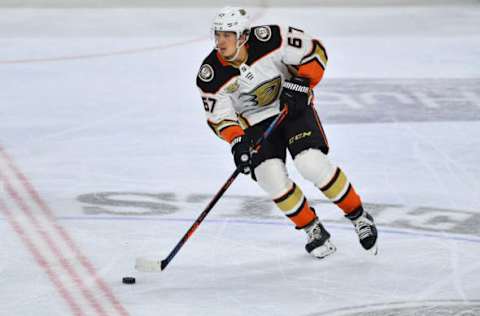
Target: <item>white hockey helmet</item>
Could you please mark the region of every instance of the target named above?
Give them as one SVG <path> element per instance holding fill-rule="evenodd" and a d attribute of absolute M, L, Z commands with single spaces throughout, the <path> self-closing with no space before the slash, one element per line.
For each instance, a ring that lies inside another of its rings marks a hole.
<path fill-rule="evenodd" d="M 213 36 L 216 31 L 229 32 L 235 32 L 238 40 L 242 34 L 246 33 L 248 39 L 250 28 L 250 18 L 247 13 L 246 10 L 239 7 L 224 7 L 216 16 L 213 22 L 212 29 Z"/>

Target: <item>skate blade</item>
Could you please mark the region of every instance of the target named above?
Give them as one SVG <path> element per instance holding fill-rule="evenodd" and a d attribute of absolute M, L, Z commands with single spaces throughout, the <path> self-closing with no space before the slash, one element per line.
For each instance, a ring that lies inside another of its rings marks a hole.
<path fill-rule="evenodd" d="M 319 247 L 312 250 L 310 254 L 319 259 L 323 259 L 331 255 L 336 252 L 336 248 L 329 240 L 325 242 L 325 244 Z"/>
<path fill-rule="evenodd" d="M 378 254 L 378 250 L 377 243 L 375 243 L 375 245 L 371 248 L 367 250 L 366 251 L 370 254 L 374 256 L 376 256 Z"/>

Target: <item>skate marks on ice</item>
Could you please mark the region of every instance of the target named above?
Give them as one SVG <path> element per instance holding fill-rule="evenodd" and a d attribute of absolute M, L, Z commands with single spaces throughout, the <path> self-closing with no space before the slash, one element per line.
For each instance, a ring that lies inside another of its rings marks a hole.
<path fill-rule="evenodd" d="M 404 315 L 419 316 L 431 315 L 444 316 L 471 316 L 480 315 L 480 301 L 478 300 L 465 301 L 459 300 L 429 300 L 425 301 L 396 302 L 377 304 L 365 305 L 341 308 L 307 315 L 305 316 L 354 316 L 382 316 L 386 315 L 393 316 L 400 316 Z"/>
<path fill-rule="evenodd" d="M 194 302 L 200 294 L 202 299 L 215 300 L 219 292 L 235 300 L 233 306 L 243 311 L 255 308 L 258 315 L 272 313 L 280 315 L 297 314 L 304 316 L 331 315 L 335 316 L 424 315 L 477 315 L 479 306 L 476 276 L 478 271 L 475 250 L 480 242 L 478 231 L 467 222 L 475 222 L 479 216 L 474 212 L 388 204 L 365 204 L 367 208 L 377 217 L 382 238 L 380 244 L 380 256 L 362 255 L 363 250 L 355 243 L 353 229 L 336 208 L 326 201 L 316 200 L 312 202 L 331 231 L 340 252 L 325 261 L 312 260 L 304 251 L 300 240 L 296 240 L 289 224 L 267 198 L 244 195 L 225 195 L 206 220 L 200 237 L 176 259 L 175 266 L 167 273 L 159 275 L 138 276 L 144 297 L 157 297 L 167 289 L 174 304 L 176 295 L 184 297 L 186 289 L 188 299 Z M 183 195 L 171 192 L 154 193 L 134 192 L 100 192 L 80 195 L 78 199 L 86 214 L 79 217 L 65 217 L 59 219 L 77 225 L 88 225 L 88 221 L 115 223 L 117 234 L 124 236 L 121 227 L 132 227 L 132 221 L 142 231 L 132 234 L 128 258 L 133 265 L 132 257 L 140 254 L 160 259 L 178 239 L 185 226 L 189 225 L 210 199 L 211 194 L 197 194 Z M 282 299 L 287 288 L 290 296 L 301 297 L 296 303 Z M 303 297 L 307 298 L 310 308 L 298 314 Z M 222 315 L 224 305 L 220 304 L 214 314 Z M 194 270 L 195 281 L 180 276 L 191 275 Z M 410 251 L 414 243 L 421 244 L 416 251 Z"/>
<path fill-rule="evenodd" d="M 150 221 L 160 220 L 173 221 L 187 221 L 202 210 L 211 198 L 210 194 L 198 194 L 182 195 L 172 192 L 151 193 L 139 192 L 96 192 L 79 195 L 77 199 L 85 215 L 124 215 L 126 219 L 140 219 L 144 216 Z M 424 236 L 435 236 L 443 238 L 462 240 L 472 240 L 477 238 L 463 238 L 462 236 L 480 237 L 480 213 L 475 210 L 464 210 L 394 204 L 364 203 L 365 207 L 375 218 L 377 225 L 383 230 L 390 229 L 392 233 L 400 231 L 422 231 Z M 227 219 L 233 221 L 257 224 L 283 224 L 284 217 L 278 212 L 272 202 L 267 198 L 263 197 L 239 195 L 225 195 L 209 218 L 210 221 Z M 311 203 L 315 206 L 320 218 L 327 223 L 348 224 L 335 206 L 328 201 L 312 198 Z"/>

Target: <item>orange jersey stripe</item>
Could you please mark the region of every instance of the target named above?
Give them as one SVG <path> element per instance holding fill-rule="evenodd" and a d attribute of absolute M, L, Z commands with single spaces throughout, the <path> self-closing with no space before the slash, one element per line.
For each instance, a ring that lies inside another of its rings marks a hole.
<path fill-rule="evenodd" d="M 314 59 L 309 62 L 305 64 L 300 65 L 298 69 L 298 76 L 303 77 L 309 78 L 310 80 L 310 88 L 314 88 L 320 81 L 322 78 L 324 74 L 324 69 L 322 65 L 315 59 Z"/>
<path fill-rule="evenodd" d="M 238 125 L 233 125 L 229 126 L 220 131 L 219 133 L 222 138 L 229 143 L 231 143 L 236 137 L 243 136 L 244 134 L 244 130 Z"/>
<path fill-rule="evenodd" d="M 217 50 L 216 55 L 218 59 L 222 65 L 222 66 L 226 67 L 231 65 L 225 60 L 223 58 L 219 52 Z"/>

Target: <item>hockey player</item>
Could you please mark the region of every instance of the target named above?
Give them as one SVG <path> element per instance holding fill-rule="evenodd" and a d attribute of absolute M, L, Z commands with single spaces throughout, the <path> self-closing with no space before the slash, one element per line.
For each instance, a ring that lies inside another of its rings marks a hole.
<path fill-rule="evenodd" d="M 299 186 L 289 178 L 285 164 L 287 149 L 290 154 L 296 168 L 303 177 L 314 184 L 325 196 L 339 207 L 353 224 L 364 249 L 376 254 L 377 231 L 372 216 L 364 210 L 360 198 L 342 170 L 327 158 L 329 146 L 319 119 L 312 104 L 314 87 L 321 81 L 327 62 L 327 54 L 321 42 L 297 28 L 272 25 L 250 27 L 249 18 L 244 8 L 226 7 L 219 12 L 213 22 L 212 30 L 216 46 L 203 62 L 198 73 L 197 80 L 209 126 L 221 138 L 230 144 L 236 166 L 245 174 L 252 173 L 252 177 L 270 197 L 278 207 L 294 224 L 297 229 L 303 229 L 307 234 L 306 251 L 319 259 L 336 252 L 336 248 L 330 240 L 330 234 L 321 223 Z M 288 107 L 287 119 L 263 142 L 259 152 L 251 152 L 252 142 L 259 138 L 283 107 Z"/>

